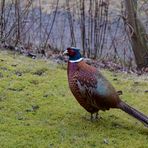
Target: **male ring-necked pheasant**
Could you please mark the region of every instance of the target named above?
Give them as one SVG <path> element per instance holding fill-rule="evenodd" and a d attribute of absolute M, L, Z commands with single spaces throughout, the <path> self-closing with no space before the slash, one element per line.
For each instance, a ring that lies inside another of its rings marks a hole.
<path fill-rule="evenodd" d="M 108 110 L 111 108 L 117 108 L 122 110 L 134 117 L 143 123 L 147 126 L 148 126 L 148 117 L 142 113 L 141 113 L 124 102 L 120 99 L 118 94 L 115 89 L 107 79 L 99 72 L 97 68 L 91 66 L 84 62 L 84 61 L 80 53 L 79 49 L 72 47 L 66 49 L 63 54 L 65 54 L 69 56 L 68 67 L 67 72 L 68 76 L 68 80 L 70 89 L 74 96 L 81 106 L 85 108 L 87 111 L 91 113 L 91 118 L 93 118 L 93 114 L 96 113 L 96 118 L 98 115 L 98 111 L 100 110 L 104 110 L 102 111 Z"/>

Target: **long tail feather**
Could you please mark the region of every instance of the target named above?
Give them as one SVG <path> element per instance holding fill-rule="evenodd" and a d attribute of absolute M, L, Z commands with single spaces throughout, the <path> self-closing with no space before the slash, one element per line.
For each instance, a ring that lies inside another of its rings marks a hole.
<path fill-rule="evenodd" d="M 142 113 L 132 107 L 125 103 L 125 102 L 122 101 L 120 102 L 118 107 L 125 112 L 134 117 L 143 123 L 144 123 L 145 126 L 148 127 L 148 117 Z"/>

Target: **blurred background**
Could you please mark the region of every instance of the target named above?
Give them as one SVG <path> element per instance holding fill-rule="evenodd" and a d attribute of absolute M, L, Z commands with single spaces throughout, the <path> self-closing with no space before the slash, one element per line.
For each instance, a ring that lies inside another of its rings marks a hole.
<path fill-rule="evenodd" d="M 0 7 L 0 46 L 4 48 L 18 51 L 22 53 L 30 52 L 34 54 L 44 54 L 47 58 L 51 56 L 53 52 L 59 53 L 69 46 L 75 46 L 81 49 L 84 56 L 88 58 L 98 59 L 110 61 L 121 64 L 122 66 L 129 67 L 135 66 L 139 69 L 147 67 L 148 63 L 148 0 L 128 0 L 130 1 L 122 0 L 74 0 L 24 0 L 1 0 Z"/>

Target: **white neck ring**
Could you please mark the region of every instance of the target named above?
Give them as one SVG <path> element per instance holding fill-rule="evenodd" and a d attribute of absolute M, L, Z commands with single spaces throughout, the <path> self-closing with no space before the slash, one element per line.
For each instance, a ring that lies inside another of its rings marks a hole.
<path fill-rule="evenodd" d="M 69 62 L 73 63 L 82 61 L 84 59 L 82 58 L 81 58 L 77 60 L 69 60 Z"/>

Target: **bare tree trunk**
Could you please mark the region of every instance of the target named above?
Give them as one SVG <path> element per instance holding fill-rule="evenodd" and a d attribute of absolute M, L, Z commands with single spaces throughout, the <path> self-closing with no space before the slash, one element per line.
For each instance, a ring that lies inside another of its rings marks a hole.
<path fill-rule="evenodd" d="M 131 36 L 131 40 L 133 51 L 134 53 L 137 66 L 138 69 L 141 69 L 143 67 L 148 66 L 148 45 L 145 43 L 147 42 L 145 38 L 145 31 L 144 27 L 140 21 L 137 17 L 137 1 L 135 0 L 125 0 L 125 3 L 127 12 L 127 16 L 128 22 L 131 27 L 132 32 Z"/>
<path fill-rule="evenodd" d="M 15 3 L 15 13 L 17 25 L 16 26 L 16 38 L 15 47 L 20 41 L 21 37 L 20 33 L 21 25 L 20 10 L 20 0 L 16 0 Z"/>
<path fill-rule="evenodd" d="M 94 59 L 98 58 L 97 57 L 99 47 L 98 42 L 99 29 L 98 26 L 98 15 L 99 17 L 98 11 L 99 13 L 99 7 L 98 0 L 95 0 L 95 9 L 94 22 L 94 51 L 95 51 L 94 55 Z"/>
<path fill-rule="evenodd" d="M 70 11 L 69 0 L 66 0 L 66 4 L 68 12 L 67 11 L 69 24 L 70 29 L 71 39 L 71 46 L 76 46 L 76 43 L 74 29 L 74 24 L 72 16 Z"/>
<path fill-rule="evenodd" d="M 40 41 L 40 45 L 41 47 L 42 39 L 42 5 L 41 0 L 39 0 L 39 6 L 40 16 L 39 20 L 40 18 L 39 27 L 39 35 Z"/>
<path fill-rule="evenodd" d="M 108 13 L 109 5 L 109 1 L 106 0 L 106 2 L 104 1 L 102 1 L 101 7 L 103 8 L 101 8 L 103 12 L 102 13 L 101 18 L 102 16 L 102 23 L 100 24 L 101 28 L 100 29 L 101 31 L 99 35 L 100 35 L 100 42 L 99 40 L 100 50 L 99 55 L 101 58 L 103 51 L 104 43 L 106 38 L 106 34 L 108 21 Z"/>
<path fill-rule="evenodd" d="M 86 42 L 86 38 L 84 37 L 86 37 L 85 26 L 85 0 L 80 0 L 80 8 L 81 12 L 80 10 L 81 14 L 81 32 L 82 44 L 83 54 L 84 56 L 86 51 L 86 47 L 85 44 L 86 46 L 85 40 Z"/>
<path fill-rule="evenodd" d="M 94 22 L 93 17 L 93 1 L 91 0 L 89 2 L 89 16 L 88 29 L 88 51 L 87 56 L 90 57 L 92 53 L 92 50 L 93 46 L 92 48 L 93 42 L 93 20 Z"/>
<path fill-rule="evenodd" d="M 0 23 L 1 29 L 0 36 L 1 34 L 1 39 L 3 39 L 3 35 L 5 26 L 3 25 L 5 25 L 4 20 L 4 12 L 5 4 L 5 0 L 2 0 L 1 3 L 1 14 Z"/>

